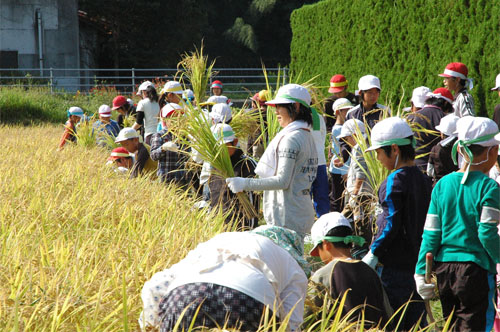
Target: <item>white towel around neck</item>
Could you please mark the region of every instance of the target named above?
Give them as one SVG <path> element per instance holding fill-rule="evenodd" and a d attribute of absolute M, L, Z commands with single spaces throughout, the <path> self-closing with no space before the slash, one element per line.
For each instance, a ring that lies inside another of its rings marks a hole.
<path fill-rule="evenodd" d="M 267 178 L 275 175 L 277 167 L 277 156 L 276 156 L 278 145 L 282 138 L 287 134 L 293 131 L 303 129 L 310 129 L 310 126 L 304 121 L 298 120 L 300 121 L 294 121 L 289 124 L 278 133 L 269 144 L 267 148 L 258 163 L 255 169 L 255 173 L 261 178 Z"/>

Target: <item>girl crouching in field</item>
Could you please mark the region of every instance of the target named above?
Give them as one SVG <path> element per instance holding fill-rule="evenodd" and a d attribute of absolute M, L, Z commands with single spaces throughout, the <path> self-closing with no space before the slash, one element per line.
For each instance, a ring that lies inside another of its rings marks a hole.
<path fill-rule="evenodd" d="M 65 129 L 60 141 L 59 145 L 58 150 L 62 150 L 67 141 L 74 142 L 77 140 L 76 135 L 76 125 L 84 116 L 83 110 L 78 107 L 72 107 L 67 111 L 68 119 L 65 124 Z"/>
<path fill-rule="evenodd" d="M 310 271 L 303 255 L 301 238 L 294 231 L 275 226 L 262 226 L 248 232 L 230 232 L 219 234 L 208 241 L 200 244 L 178 263 L 163 271 L 157 273 L 144 285 L 141 295 L 144 307 L 139 322 L 142 328 L 159 328 L 163 332 L 172 331 L 178 322 L 180 330 L 187 330 L 193 320 L 193 327 L 236 329 L 242 331 L 257 331 L 267 308 L 283 321 L 289 314 L 288 330 L 297 331 L 302 324 L 307 283 L 307 275 Z"/>

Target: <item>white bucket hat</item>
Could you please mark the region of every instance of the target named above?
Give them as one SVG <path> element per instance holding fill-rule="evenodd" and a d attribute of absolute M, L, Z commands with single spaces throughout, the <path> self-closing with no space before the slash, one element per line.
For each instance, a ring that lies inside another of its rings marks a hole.
<path fill-rule="evenodd" d="M 495 87 L 491 89 L 492 91 L 500 89 L 500 75 L 499 73 L 496 77 L 496 83 Z"/>
<path fill-rule="evenodd" d="M 407 137 L 413 136 L 413 132 L 407 122 L 402 119 L 398 117 L 391 117 L 383 120 L 377 123 L 373 128 L 371 132 L 371 146 L 365 151 L 370 151 L 375 150 L 384 146 L 389 146 L 393 144 L 400 145 L 404 145 L 415 144 L 415 139 L 407 139 Z"/>
<path fill-rule="evenodd" d="M 358 119 L 348 119 L 342 126 L 340 135 L 337 136 L 337 139 L 345 138 L 346 137 L 351 136 L 357 133 L 357 129 L 358 127 L 364 137 L 366 133 L 366 129 L 364 123 Z"/>
<path fill-rule="evenodd" d="M 332 106 L 332 110 L 335 112 L 337 110 L 345 109 L 349 109 L 353 108 L 353 106 L 351 102 L 348 99 L 344 98 L 340 98 L 336 100 L 335 101 Z"/>
<path fill-rule="evenodd" d="M 149 86 L 153 86 L 154 88 L 154 84 L 150 81 L 145 81 L 141 83 L 136 94 L 137 95 L 141 95 L 141 91 L 146 90 Z"/>
<path fill-rule="evenodd" d="M 126 127 L 121 130 L 115 140 L 116 143 L 135 138 L 139 138 L 140 136 L 136 130 L 130 127 Z"/>
<path fill-rule="evenodd" d="M 182 95 L 184 91 L 180 83 L 176 81 L 168 81 L 164 86 L 160 92 L 160 94 L 168 93 L 172 93 Z"/>
<path fill-rule="evenodd" d="M 415 107 L 420 108 L 422 108 L 425 104 L 426 99 L 428 99 L 431 95 L 432 91 L 427 87 L 423 86 L 419 87 L 418 87 L 413 90 L 412 95 L 411 101 Z"/>
<path fill-rule="evenodd" d="M 373 75 L 365 75 L 359 79 L 358 85 L 358 89 L 361 91 L 365 91 L 374 88 L 381 90 L 381 86 L 379 78 Z"/>
<path fill-rule="evenodd" d="M 449 114 L 442 118 L 441 118 L 440 122 L 438 126 L 436 126 L 436 129 L 445 135 L 450 136 L 456 136 L 456 130 L 457 122 L 460 118 L 454 114 Z"/>
<path fill-rule="evenodd" d="M 327 236 L 328 232 L 337 227 L 344 226 L 352 228 L 348 219 L 344 217 L 341 213 L 337 212 L 331 212 L 321 216 L 313 225 L 311 229 L 311 239 L 314 246 L 310 253 L 311 256 L 319 256 L 318 249 L 318 245 L 325 240 L 332 242 L 338 242 L 351 243 L 355 242 L 364 241 L 365 240 L 357 236 L 352 235 L 344 237 Z"/>
<path fill-rule="evenodd" d="M 111 117 L 112 113 L 111 108 L 107 105 L 101 105 L 99 108 L 98 113 L 100 116 L 105 117 Z"/>
<path fill-rule="evenodd" d="M 229 143 L 234 141 L 236 138 L 235 134 L 231 126 L 227 124 L 223 123 L 218 123 L 212 127 L 212 131 L 214 136 L 217 140 L 221 140 L 225 143 Z"/>
<path fill-rule="evenodd" d="M 210 116 L 216 124 L 219 123 L 229 122 L 232 118 L 232 111 L 230 107 L 230 106 L 224 103 L 218 103 L 213 106 L 211 111 Z"/>
<path fill-rule="evenodd" d="M 291 104 L 297 102 L 303 104 L 310 105 L 311 101 L 311 97 L 309 91 L 304 87 L 298 84 L 288 84 L 281 87 L 278 91 L 276 97 L 272 100 L 266 102 L 267 105 L 274 106 L 280 104 Z"/>

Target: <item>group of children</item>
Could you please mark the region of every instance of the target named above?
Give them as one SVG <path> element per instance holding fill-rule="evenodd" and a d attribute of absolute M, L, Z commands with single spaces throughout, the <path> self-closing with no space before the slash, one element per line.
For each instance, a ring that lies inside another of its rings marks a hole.
<path fill-rule="evenodd" d="M 458 331 L 490 330 L 493 326 L 496 264 L 500 263 L 500 239 L 497 228 L 500 218 L 500 188 L 493 178 L 498 178 L 499 128 L 493 120 L 474 116 L 474 102 L 468 91 L 473 86 L 466 67 L 463 63 L 449 63 L 442 74 L 445 88 L 418 87 L 414 90 L 407 120 L 391 116 L 391 110 L 378 102 L 381 90 L 380 80 L 372 75 L 363 76 L 359 81 L 357 94 L 348 93 L 348 80 L 340 73 L 332 77 L 323 118 L 312 106 L 308 89 L 292 84 L 282 86 L 273 100 L 267 101 L 257 93 L 251 100 L 259 111 L 273 105 L 282 130 L 269 144 L 256 167 L 252 159 L 243 155 L 230 124 L 231 114 L 230 101 L 214 93 L 222 93 L 222 83 L 216 80 L 211 88 L 217 101 L 208 115 L 213 125 L 213 132 L 227 147 L 237 177 L 225 179 L 211 175 L 212 181 L 207 183 L 214 206 L 227 204 L 239 192 L 264 191 L 264 218 L 274 235 L 266 234 L 277 246 L 267 253 L 255 243 L 263 240 L 254 234 L 241 237 L 232 233 L 210 240 L 212 250 L 200 250 L 189 254 L 186 260 L 205 262 L 195 271 L 196 279 L 173 267 L 157 274 L 143 288 L 144 313 L 140 324 L 156 326 L 168 332 L 177 316 L 168 308 L 191 303 L 179 301 L 180 287 L 189 287 L 193 299 L 215 299 L 227 293 L 239 298 L 238 304 L 219 304 L 234 321 L 243 323 L 246 310 L 254 310 L 254 320 L 263 309 L 251 299 L 268 306 L 280 320 L 291 314 L 290 324 L 291 330 L 298 330 L 302 321 L 305 297 L 311 296 L 316 304 L 322 305 L 320 294 L 328 294 L 334 298 L 346 297 L 344 313 L 364 307 L 366 321 L 384 325 L 395 310 L 406 305 L 399 329 L 408 330 L 417 323 L 426 324 L 424 301 L 434 297 L 435 285 L 425 278 L 426 254 L 432 253 L 444 318 L 453 315 L 454 329 Z M 123 169 L 130 168 L 132 177 L 153 168 L 161 181 L 183 184 L 193 180 L 183 172 L 182 164 L 190 151 L 179 143 L 168 129 L 173 118 L 182 116 L 184 111 L 183 90 L 178 82 L 172 81 L 166 84 L 157 99 L 147 83 L 137 110 L 136 123 L 130 128 L 122 128 L 115 139 L 123 147 L 112 150 L 110 159 Z M 311 270 L 303 259 L 304 241 L 308 233 L 312 242 L 311 256 L 318 256 L 325 265 L 312 276 L 309 296 L 303 280 Z M 377 187 L 364 156 L 374 152 L 378 161 L 391 174 Z M 144 143 L 139 129 L 151 121 L 145 109 L 156 109 L 156 128 L 145 130 L 144 136 L 151 145 Z M 83 112 L 80 108 L 70 108 L 67 128 L 73 133 Z M 327 131 L 331 133 L 329 177 L 323 177 L 328 162 L 322 159 Z M 292 241 L 296 251 L 284 253 L 277 247 L 287 248 L 275 233 Z M 124 114 L 132 114 L 120 95 L 113 102 L 113 109 L 123 109 Z M 198 324 L 207 325 L 215 308 L 201 312 Z M 277 254 L 294 257 L 284 267 L 276 263 Z M 255 272 L 237 276 L 235 263 L 251 269 Z M 289 300 L 291 288 L 296 300 L 291 307 Z M 500 76 L 492 90 L 500 90 Z M 258 226 L 253 222 L 245 225 L 247 230 Z M 66 131 L 62 140 L 73 140 Z M 294 275 L 293 280 L 284 277 L 283 273 Z M 109 110 L 103 107 L 103 118 Z M 161 282 L 168 287 L 157 288 Z"/>

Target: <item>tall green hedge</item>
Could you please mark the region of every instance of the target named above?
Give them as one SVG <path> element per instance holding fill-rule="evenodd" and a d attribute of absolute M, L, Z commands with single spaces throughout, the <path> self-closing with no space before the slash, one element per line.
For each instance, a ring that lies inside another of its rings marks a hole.
<path fill-rule="evenodd" d="M 413 88 L 424 85 L 433 89 L 443 86 L 442 78 L 438 77 L 448 62 L 464 62 L 469 70 L 469 77 L 474 78 L 474 87 L 471 92 L 475 100 L 477 114 L 484 116 L 493 112 L 494 105 L 500 102 L 498 94 L 490 91 L 500 70 L 500 0 L 421 0 L 417 1 L 397 0 L 325 0 L 315 4 L 303 6 L 292 13 L 291 24 L 293 35 L 291 47 L 291 70 L 295 73 L 302 72 L 302 77 L 311 77 L 319 75 L 317 82 L 327 87 L 331 75 L 342 72 L 350 82 L 350 90 L 357 90 L 357 81 L 362 75 L 373 74 L 381 79 L 383 101 L 391 100 L 396 105 L 405 90 L 404 104 L 408 104 Z"/>

